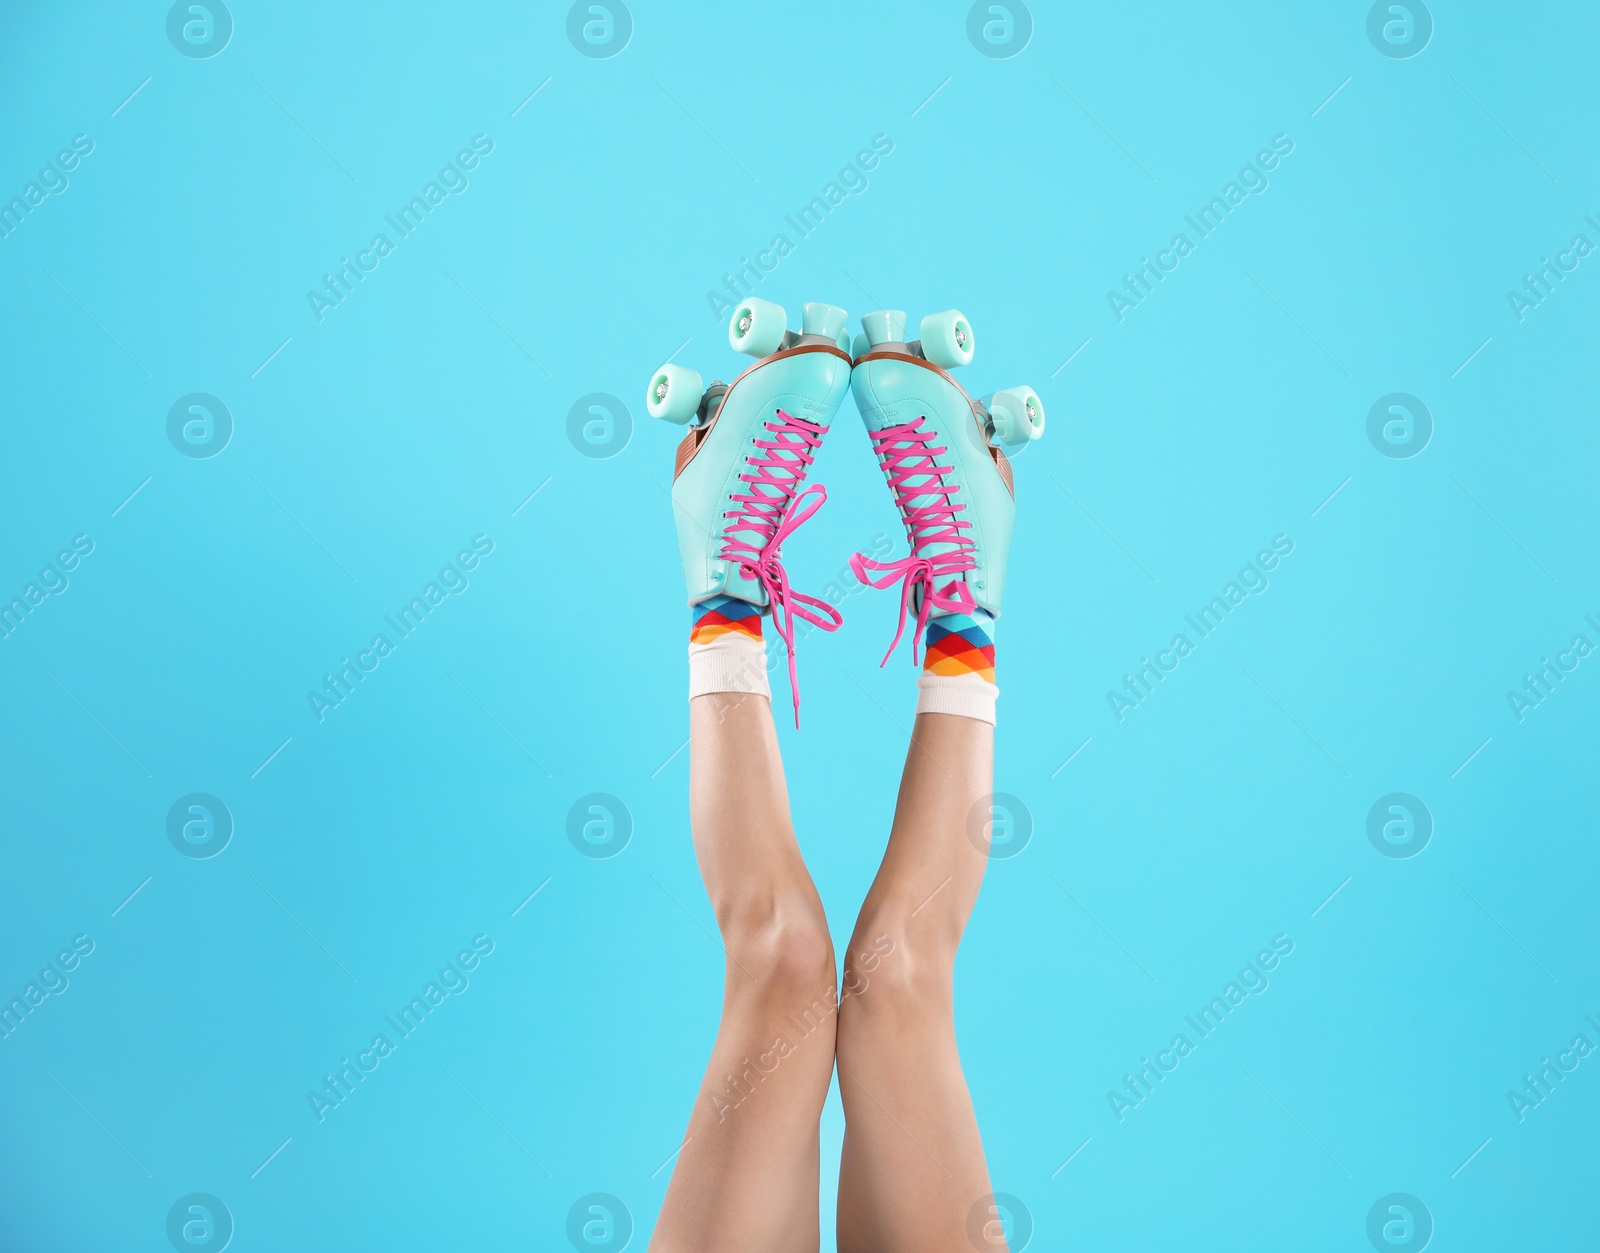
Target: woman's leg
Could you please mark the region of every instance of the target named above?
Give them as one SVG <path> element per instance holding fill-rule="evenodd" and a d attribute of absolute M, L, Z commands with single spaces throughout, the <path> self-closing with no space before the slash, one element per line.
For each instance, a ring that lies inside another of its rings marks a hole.
<path fill-rule="evenodd" d="M 831 1077 L 837 1013 L 834 956 L 821 904 L 794 837 L 770 702 L 762 621 L 768 615 L 786 648 L 797 726 L 799 706 L 792 628 L 796 619 L 832 632 L 842 621 L 831 605 L 793 590 L 782 564 L 781 547 L 826 499 L 822 485 L 807 482 L 812 461 L 849 386 L 852 358 L 833 342 L 844 330 L 845 311 L 814 302 L 804 310 L 805 345 L 785 333 L 782 308 L 753 299 L 734 309 L 729 342 L 762 358 L 728 386 L 703 390 L 700 375 L 669 362 L 652 377 L 646 405 L 654 416 L 691 424 L 677 450 L 671 496 L 691 620 L 689 658 L 692 828 L 701 870 L 727 954 L 722 1021 L 650 1247 L 658 1253 L 785 1253 L 818 1250 L 818 1122 Z"/>
<path fill-rule="evenodd" d="M 901 585 L 901 625 L 889 652 L 902 640 L 911 613 L 926 634 L 916 717 L 887 852 L 861 912 L 846 957 L 836 1057 L 847 1122 L 838 1201 L 839 1253 L 934 1253 L 1006 1246 L 998 1216 L 983 1210 L 991 1191 L 982 1146 L 956 1047 L 952 1007 L 952 976 L 956 951 L 987 863 L 986 831 L 991 800 L 995 706 L 994 638 L 1016 513 L 1013 467 L 998 447 L 1037 439 L 1044 430 L 1044 407 L 1032 388 L 1011 388 L 975 402 L 947 372 L 972 356 L 971 327 L 957 310 L 923 319 L 920 354 L 905 343 L 905 313 L 880 309 L 861 319 L 869 350 L 854 358 L 852 392 L 908 535 L 909 554 L 892 562 L 856 553 L 850 563 L 857 577 L 877 588 Z"/>
<path fill-rule="evenodd" d="M 721 1025 L 650 1247 L 653 1253 L 758 1253 L 818 1250 L 818 1123 L 833 1069 L 836 1018 L 835 959 L 821 903 L 804 864 L 791 825 L 784 776 L 768 697 L 744 691 L 699 695 L 690 700 L 691 814 L 697 856 L 728 955 Z"/>
<path fill-rule="evenodd" d="M 970 1253 L 968 1214 L 991 1191 L 982 1144 L 958 1055 L 952 1013 L 952 974 L 957 948 L 988 862 L 971 837 L 969 822 L 984 823 L 992 789 L 993 725 L 975 718 L 924 712 L 916 717 L 886 855 L 859 916 L 846 958 L 837 1042 L 839 1081 L 847 1120 L 838 1197 L 838 1253 Z M 1004 1248 L 991 1227 L 989 1248 Z"/>

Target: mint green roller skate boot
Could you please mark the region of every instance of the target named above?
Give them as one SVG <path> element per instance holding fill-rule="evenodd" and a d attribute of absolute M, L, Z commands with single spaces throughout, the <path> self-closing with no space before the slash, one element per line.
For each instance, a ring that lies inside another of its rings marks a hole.
<path fill-rule="evenodd" d="M 759 360 L 732 381 L 704 387 L 700 374 L 684 367 L 663 364 L 650 381 L 646 405 L 652 416 L 690 428 L 677 449 L 672 499 L 690 606 L 716 601 L 705 631 L 737 630 L 755 617 L 754 633 L 759 639 L 759 613 L 769 613 L 786 649 L 797 727 L 799 699 L 794 653 L 794 619 L 829 632 L 843 621 L 831 604 L 791 589 L 781 558 L 781 545 L 826 501 L 826 488 L 806 481 L 812 461 L 848 389 L 852 364 L 844 310 L 825 304 L 805 304 L 801 333 L 788 330 L 784 308 L 754 297 L 740 303 L 729 325 L 731 346 Z"/>
<path fill-rule="evenodd" d="M 930 619 L 947 618 L 964 625 L 973 617 L 999 617 L 1015 513 L 1012 466 L 998 445 L 1018 446 L 1043 435 L 1045 417 L 1042 403 L 1033 389 L 1019 386 L 974 401 L 948 372 L 972 360 L 975 340 L 963 314 L 953 310 L 924 317 L 919 341 L 905 342 L 905 312 L 879 311 L 863 316 L 863 333 L 856 338 L 852 390 L 906 528 L 910 553 L 897 561 L 881 562 L 856 552 L 850 563 L 858 578 L 879 589 L 902 583 L 900 624 L 884 663 L 902 638 L 908 616 L 915 614 L 918 641 L 925 635 Z M 948 663 L 951 673 L 965 668 L 984 674 L 981 632 L 966 634 L 980 641 L 978 650 Z M 943 672 L 947 659 L 933 657 L 930 636 L 930 669 Z M 951 647 L 967 647 L 953 638 Z"/>

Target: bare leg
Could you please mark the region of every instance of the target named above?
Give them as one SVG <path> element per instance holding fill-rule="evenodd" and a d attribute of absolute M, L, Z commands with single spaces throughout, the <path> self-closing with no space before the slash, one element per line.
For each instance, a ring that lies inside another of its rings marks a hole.
<path fill-rule="evenodd" d="M 803 862 L 792 828 L 782 766 L 768 698 L 745 692 L 697 696 L 691 702 L 691 815 L 698 862 L 725 944 L 727 960 L 721 1025 L 650 1247 L 656 1253 L 785 1253 L 818 1250 L 819 1118 L 831 1079 L 836 1026 L 835 958 L 819 897 Z"/>
<path fill-rule="evenodd" d="M 838 1198 L 838 1253 L 971 1253 L 967 1224 L 972 1208 L 991 1191 L 983 1149 L 957 1051 L 952 1012 L 952 974 L 957 948 L 988 861 L 969 836 L 969 816 L 992 792 L 993 727 L 985 721 L 928 712 L 916 717 L 886 855 L 859 916 L 846 958 L 836 1051 L 846 1123 Z M 1004 1248 L 991 1227 L 989 1248 Z"/>

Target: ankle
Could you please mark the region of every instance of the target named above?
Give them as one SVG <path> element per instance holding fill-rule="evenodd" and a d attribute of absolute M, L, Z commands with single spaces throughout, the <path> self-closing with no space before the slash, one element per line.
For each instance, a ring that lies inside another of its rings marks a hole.
<path fill-rule="evenodd" d="M 995 673 L 994 618 L 982 608 L 974 608 L 970 614 L 946 614 L 929 622 L 924 643 L 924 668 L 919 680 L 918 713 L 940 713 L 971 718 L 994 725 L 998 688 L 994 682 Z"/>
<path fill-rule="evenodd" d="M 690 699 L 703 695 L 728 692 L 749 693 L 770 697 L 760 608 L 749 602 L 725 595 L 716 595 L 691 607 L 691 627 L 689 647 Z"/>

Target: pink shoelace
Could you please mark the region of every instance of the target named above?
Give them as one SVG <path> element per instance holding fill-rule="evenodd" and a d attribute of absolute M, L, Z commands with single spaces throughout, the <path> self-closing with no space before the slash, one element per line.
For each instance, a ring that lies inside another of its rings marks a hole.
<path fill-rule="evenodd" d="M 976 568 L 973 540 L 965 533 L 971 524 L 957 516 L 967 505 L 951 501 L 957 487 L 945 480 L 950 468 L 937 462 L 949 449 L 932 444 L 937 433 L 923 427 L 924 416 L 916 420 L 871 433 L 871 439 L 907 526 L 910 554 L 894 562 L 881 562 L 857 552 L 850 559 L 851 568 L 863 582 L 880 590 L 902 580 L 902 598 L 898 630 L 881 665 L 886 663 L 903 637 L 907 618 L 916 604 L 917 630 L 912 647 L 914 664 L 918 659 L 918 646 L 933 611 L 971 613 L 977 606 L 961 574 Z M 927 557 L 919 554 L 933 544 L 950 544 L 954 547 Z"/>
<path fill-rule="evenodd" d="M 751 441 L 758 452 L 745 457 L 750 470 L 738 476 L 748 490 L 730 497 L 738 507 L 725 513 L 724 543 L 718 558 L 738 563 L 743 571 L 763 585 L 771 602 L 773 623 L 786 647 L 795 718 L 798 729 L 800 701 L 795 654 L 794 621 L 796 617 L 827 632 L 836 631 L 842 623 L 842 615 L 825 601 L 793 590 L 781 560 L 781 544 L 819 509 L 828 496 L 822 484 L 812 484 L 796 494 L 822 441 L 824 428 L 778 409 L 778 420 L 763 423 L 772 438 Z M 739 536 L 739 532 L 752 533 L 758 543 Z"/>

